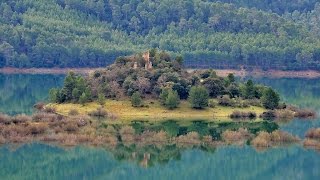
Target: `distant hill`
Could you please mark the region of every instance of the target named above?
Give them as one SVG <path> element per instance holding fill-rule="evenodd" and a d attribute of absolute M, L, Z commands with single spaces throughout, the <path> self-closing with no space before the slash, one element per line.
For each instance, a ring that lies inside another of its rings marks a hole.
<path fill-rule="evenodd" d="M 140 52 L 153 48 L 167 51 L 174 55 L 180 54 L 184 57 L 185 66 L 203 68 L 238 68 L 242 66 L 246 68 L 281 69 L 320 69 L 320 13 L 319 0 L 267 0 L 239 0 L 219 0 L 223 2 L 212 0 L 192 0 L 188 1 L 180 0 L 143 1 L 139 0 L 10 0 L 0 0 L 0 66 L 25 67 L 98 67 L 110 64 L 119 56 Z"/>

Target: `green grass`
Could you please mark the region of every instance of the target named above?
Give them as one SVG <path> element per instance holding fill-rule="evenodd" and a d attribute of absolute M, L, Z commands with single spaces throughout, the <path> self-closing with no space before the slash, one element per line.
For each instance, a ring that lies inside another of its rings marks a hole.
<path fill-rule="evenodd" d="M 156 100 L 151 100 L 145 101 L 145 106 L 149 107 L 142 107 L 136 108 L 131 106 L 131 102 L 128 100 L 123 100 L 119 101 L 115 100 L 106 100 L 104 107 L 106 111 L 115 115 L 118 117 L 118 120 L 125 121 L 131 121 L 134 119 L 156 121 L 166 120 L 170 119 L 183 120 L 189 120 L 200 119 L 216 121 L 230 121 L 229 115 L 234 111 L 250 111 L 255 112 L 258 116 L 266 110 L 265 108 L 253 106 L 245 108 L 235 108 L 231 107 L 217 106 L 214 108 L 207 108 L 200 110 L 196 109 L 192 109 L 187 101 L 182 101 L 177 109 L 169 110 L 164 107 Z M 56 108 L 57 113 L 64 115 L 68 115 L 69 111 L 73 109 L 78 110 L 80 114 L 86 114 L 99 108 L 101 106 L 96 102 L 92 102 L 84 105 L 78 104 L 67 103 L 61 104 L 50 104 L 47 106 L 52 106 Z"/>

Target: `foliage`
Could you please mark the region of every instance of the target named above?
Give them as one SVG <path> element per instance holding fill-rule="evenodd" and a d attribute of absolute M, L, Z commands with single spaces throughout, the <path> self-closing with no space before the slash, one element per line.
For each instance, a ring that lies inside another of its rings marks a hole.
<path fill-rule="evenodd" d="M 133 107 L 141 107 L 143 104 L 141 96 L 139 92 L 136 92 L 132 94 L 131 98 L 131 102 Z"/>
<path fill-rule="evenodd" d="M 209 94 L 206 88 L 202 86 L 193 86 L 190 91 L 189 94 L 189 98 L 188 98 L 192 108 L 198 109 L 202 109 L 208 106 Z"/>
<path fill-rule="evenodd" d="M 177 91 L 170 90 L 167 97 L 165 102 L 165 106 L 169 109 L 173 109 L 177 108 L 180 102 L 180 99 L 178 94 Z"/>
<path fill-rule="evenodd" d="M 277 107 L 278 107 L 278 106 L 280 99 L 279 94 L 274 91 L 273 89 L 269 88 L 267 88 L 264 92 L 262 96 L 261 101 L 264 107 L 268 109 L 273 109 Z"/>
<path fill-rule="evenodd" d="M 88 86 L 88 85 L 85 81 L 84 77 L 76 75 L 75 73 L 71 72 L 69 72 L 67 76 L 65 78 L 63 86 L 61 89 L 58 89 L 54 88 L 49 91 L 49 98 L 51 102 L 63 103 L 64 102 L 78 102 L 82 104 L 87 102 L 91 100 L 92 98 L 91 90 Z"/>
<path fill-rule="evenodd" d="M 102 106 L 104 106 L 106 100 L 105 95 L 101 94 L 100 95 L 99 93 L 97 102 Z"/>
<path fill-rule="evenodd" d="M 284 0 L 280 1 L 276 0 L 265 1 L 261 0 L 247 1 L 213 0 L 208 1 L 194 0 L 187 1 L 181 0 L 176 0 L 173 7 L 171 0 L 151 1 L 126 0 L 122 1 L 100 0 L 96 1 L 82 0 L 18 0 L 6 1 L 2 0 L 0 7 L 0 67 L 7 66 L 16 67 L 96 67 L 111 64 L 116 57 L 142 51 L 151 47 L 168 51 L 174 55 L 181 54 L 183 58 L 176 56 L 176 62 L 187 67 L 239 68 L 239 64 L 248 69 L 256 67 L 267 69 L 319 69 L 320 43 L 319 37 L 320 33 L 320 22 L 313 20 L 319 18 L 320 10 L 317 0 Z"/>

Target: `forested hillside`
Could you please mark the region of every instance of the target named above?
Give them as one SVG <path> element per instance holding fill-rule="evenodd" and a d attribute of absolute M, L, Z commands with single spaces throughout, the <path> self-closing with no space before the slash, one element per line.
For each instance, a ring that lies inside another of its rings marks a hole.
<path fill-rule="evenodd" d="M 120 55 L 126 55 L 154 48 L 167 51 L 173 54 L 182 54 L 185 60 L 185 66 L 190 67 L 238 68 L 242 65 L 249 68 L 259 67 L 265 69 L 320 69 L 320 7 L 319 0 L 239 0 L 220 0 L 221 2 L 213 0 L 160 0 L 148 1 L 134 0 L 0 0 L 0 67 L 6 66 L 17 67 L 95 67 L 109 65 Z"/>

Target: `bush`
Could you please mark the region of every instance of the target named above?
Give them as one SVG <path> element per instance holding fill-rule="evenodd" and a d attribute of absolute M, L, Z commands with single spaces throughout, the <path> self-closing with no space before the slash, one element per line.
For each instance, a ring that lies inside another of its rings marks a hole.
<path fill-rule="evenodd" d="M 64 125 L 63 129 L 68 132 L 76 132 L 78 130 L 78 126 L 76 122 L 70 121 L 68 122 Z"/>
<path fill-rule="evenodd" d="M 52 122 L 57 120 L 61 120 L 63 117 L 63 116 L 55 114 L 45 113 L 42 112 L 38 113 L 32 115 L 32 120 L 38 122 Z"/>
<path fill-rule="evenodd" d="M 189 93 L 189 97 L 188 99 L 191 104 L 191 107 L 197 109 L 202 109 L 208 106 L 208 104 L 209 94 L 206 88 L 202 86 L 193 86 L 190 91 Z"/>
<path fill-rule="evenodd" d="M 213 108 L 215 108 L 217 106 L 217 102 L 214 100 L 210 99 L 208 102 L 208 107 Z"/>
<path fill-rule="evenodd" d="M 267 120 L 274 120 L 277 116 L 275 111 L 271 110 L 269 111 L 263 112 L 260 116 L 260 118 Z"/>
<path fill-rule="evenodd" d="M 101 117 L 107 117 L 108 115 L 107 111 L 101 107 L 100 107 L 98 108 L 97 109 L 97 110 L 92 111 L 88 113 L 90 116 Z"/>
<path fill-rule="evenodd" d="M 41 123 L 42 124 L 32 124 L 28 126 L 28 129 L 29 133 L 34 135 L 43 134 L 48 128 L 49 127 L 45 124 Z"/>
<path fill-rule="evenodd" d="M 312 139 L 320 139 L 320 128 L 313 128 L 309 130 L 308 130 L 305 136 L 306 137 Z"/>
<path fill-rule="evenodd" d="M 294 112 L 286 109 L 282 109 L 280 110 L 276 110 L 275 113 L 276 113 L 276 117 L 279 119 L 286 119 L 284 120 L 289 119 L 293 119 L 294 117 Z"/>
<path fill-rule="evenodd" d="M 106 99 L 104 94 L 99 94 L 98 96 L 98 100 L 97 100 L 100 105 L 102 106 L 106 105 L 105 104 Z"/>
<path fill-rule="evenodd" d="M 0 112 L 0 124 L 10 124 L 11 122 L 11 117 L 7 116 L 9 115 L 1 114 Z"/>
<path fill-rule="evenodd" d="M 274 91 L 273 89 L 269 88 L 268 88 L 264 90 L 263 93 L 262 98 L 261 96 L 261 101 L 264 107 L 268 109 L 274 109 L 278 107 L 280 99 L 279 94 Z"/>
<path fill-rule="evenodd" d="M 177 91 L 170 90 L 167 97 L 165 102 L 165 106 L 169 109 L 173 109 L 177 108 L 180 102 L 180 99 L 178 94 Z"/>
<path fill-rule="evenodd" d="M 235 104 L 235 101 L 231 99 L 228 95 L 224 95 L 219 98 L 218 99 L 218 104 L 222 106 L 233 106 L 234 108 Z"/>
<path fill-rule="evenodd" d="M 316 112 L 308 109 L 298 109 L 300 110 L 296 110 L 294 116 L 298 118 L 312 118 L 316 117 Z"/>
<path fill-rule="evenodd" d="M 33 106 L 33 107 L 39 111 L 42 111 L 44 109 L 45 105 L 45 103 L 41 102 L 37 103 Z"/>
<path fill-rule="evenodd" d="M 44 108 L 43 112 L 48 113 L 56 113 L 56 109 L 54 107 L 50 107 L 48 106 Z"/>
<path fill-rule="evenodd" d="M 247 106 L 254 106 L 261 107 L 261 101 L 259 99 L 253 98 L 255 99 L 248 99 L 243 102 L 245 102 L 249 105 Z"/>
<path fill-rule="evenodd" d="M 32 120 L 32 118 L 31 117 L 24 114 L 20 115 L 18 115 L 12 118 L 12 122 L 16 124 L 23 123 L 25 123 Z"/>
<path fill-rule="evenodd" d="M 247 118 L 252 119 L 256 118 L 257 116 L 255 112 L 246 112 L 234 111 L 230 116 L 230 118 L 235 119 L 243 119 Z"/>
<path fill-rule="evenodd" d="M 90 120 L 91 119 L 87 116 L 77 116 L 75 117 L 77 122 L 78 127 L 82 127 L 87 125 Z"/>
<path fill-rule="evenodd" d="M 79 111 L 75 109 L 71 109 L 68 114 L 68 115 L 73 116 L 79 115 Z"/>
<path fill-rule="evenodd" d="M 131 97 L 131 102 L 133 107 L 141 107 L 143 103 L 142 100 L 141 96 L 139 92 L 135 92 Z"/>
<path fill-rule="evenodd" d="M 159 96 L 160 103 L 163 105 L 165 105 L 167 97 L 168 97 L 169 93 L 169 88 L 163 88 L 162 87 L 161 92 Z"/>

